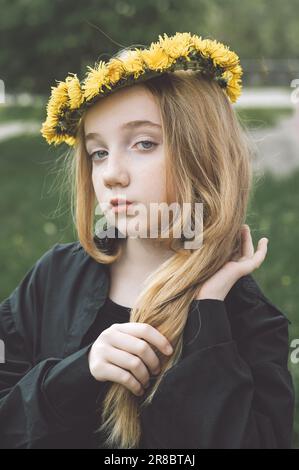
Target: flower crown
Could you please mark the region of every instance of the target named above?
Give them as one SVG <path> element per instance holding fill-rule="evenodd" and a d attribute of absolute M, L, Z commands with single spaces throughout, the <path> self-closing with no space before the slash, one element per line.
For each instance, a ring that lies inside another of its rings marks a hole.
<path fill-rule="evenodd" d="M 57 86 L 51 87 L 52 91 L 47 106 L 47 116 L 41 127 L 41 133 L 48 143 L 56 145 L 65 142 L 72 147 L 76 141 L 76 135 L 80 119 L 86 109 L 100 98 L 108 95 L 117 89 L 139 82 L 166 72 L 191 69 L 200 71 L 204 75 L 217 81 L 226 93 L 233 104 L 241 94 L 241 77 L 243 72 L 239 62 L 239 57 L 225 45 L 214 40 L 202 38 L 186 32 L 182 33 L 177 32 L 174 36 L 169 37 L 164 32 L 164 38 L 159 34 L 159 41 L 151 43 L 149 47 L 144 49 L 124 50 L 107 62 L 101 61 L 95 64 L 94 68 L 88 66 L 89 71 L 81 84 L 76 74 L 70 73 L 64 81 L 59 81 Z"/>

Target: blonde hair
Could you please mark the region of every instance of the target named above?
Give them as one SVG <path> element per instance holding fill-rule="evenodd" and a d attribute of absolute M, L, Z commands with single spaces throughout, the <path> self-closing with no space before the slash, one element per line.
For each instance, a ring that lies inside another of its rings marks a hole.
<path fill-rule="evenodd" d="M 156 100 L 160 110 L 163 130 L 167 178 L 167 192 L 171 184 L 178 203 L 189 202 L 192 208 L 197 201 L 203 203 L 203 244 L 198 250 L 173 249 L 171 231 L 169 240 L 160 240 L 174 251 L 173 256 L 161 265 L 150 277 L 131 312 L 130 321 L 150 324 L 164 335 L 173 344 L 174 352 L 169 358 L 156 351 L 161 363 L 161 373 L 145 392 L 143 397 L 137 397 L 121 384 L 112 383 L 102 403 L 101 425 L 98 430 L 106 433 L 105 446 L 109 448 L 138 448 L 141 437 L 140 411 L 150 404 L 165 373 L 179 361 L 182 351 L 182 336 L 191 301 L 195 298 L 200 286 L 238 252 L 240 245 L 240 229 L 245 220 L 252 183 L 251 153 L 250 140 L 224 92 L 215 81 L 205 78 L 198 72 L 189 70 L 166 73 L 142 83 Z M 104 249 L 94 240 L 94 212 L 96 199 L 91 177 L 92 164 L 86 153 L 82 120 L 79 129 L 73 158 L 67 160 L 70 166 L 67 170 L 72 176 L 72 204 L 73 216 L 80 243 L 88 254 L 99 263 L 111 264 L 122 255 L 122 243 L 116 238 L 111 243 L 110 250 Z"/>

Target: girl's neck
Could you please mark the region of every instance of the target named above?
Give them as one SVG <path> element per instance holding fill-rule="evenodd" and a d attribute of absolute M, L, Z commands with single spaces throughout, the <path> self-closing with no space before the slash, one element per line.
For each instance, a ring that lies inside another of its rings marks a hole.
<path fill-rule="evenodd" d="M 133 239 L 128 237 L 124 242 L 122 255 L 120 259 L 109 266 L 110 272 L 110 288 L 109 297 L 115 302 L 130 307 L 134 305 L 136 299 L 141 291 L 144 287 L 144 283 L 148 276 L 157 269 L 164 262 L 171 257 L 174 253 L 158 247 L 149 239 Z"/>

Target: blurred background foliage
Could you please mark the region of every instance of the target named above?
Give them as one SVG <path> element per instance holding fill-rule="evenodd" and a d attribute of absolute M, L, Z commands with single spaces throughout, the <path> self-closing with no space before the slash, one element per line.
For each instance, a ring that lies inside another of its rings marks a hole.
<path fill-rule="evenodd" d="M 56 243 L 70 242 L 77 239 L 70 212 L 69 195 L 60 178 L 60 158 L 66 148 L 50 148 L 38 134 L 22 134 L 1 139 L 1 126 L 18 121 L 35 121 L 40 124 L 45 118 L 45 104 L 55 80 L 64 80 L 68 73 L 75 72 L 82 80 L 87 65 L 93 65 L 95 61 L 106 60 L 121 47 L 147 45 L 165 31 L 168 35 L 186 31 L 226 43 L 239 55 L 245 72 L 243 82 L 245 86 L 256 84 L 289 88 L 291 78 L 299 78 L 299 60 L 298 37 L 299 25 L 298 0 L 250 0 L 241 2 L 236 0 L 164 0 L 159 1 L 149 0 L 128 1 L 118 0 L 87 0 L 83 2 L 75 0 L 0 0 L 0 78 L 5 84 L 5 90 L 8 95 L 27 94 L 32 98 L 26 106 L 0 104 L 0 183 L 1 193 L 0 216 L 0 255 L 1 263 L 0 286 L 0 303 L 15 288 L 29 269 L 43 253 Z M 253 275 L 267 297 L 285 313 L 292 322 L 289 339 L 299 338 L 298 304 L 299 265 L 298 242 L 299 238 L 298 209 L 299 171 L 293 171 L 284 178 L 278 178 L 269 173 L 256 179 L 247 218 L 255 245 L 263 235 L 269 238 L 267 259 Z M 289 108 L 252 108 L 236 110 L 249 127 L 260 122 L 266 127 L 275 127 L 280 120 L 294 112 Z M 299 447 L 299 413 L 298 399 L 294 433 L 294 447 Z M 290 364 L 297 394 L 299 390 L 299 364 Z"/>
<path fill-rule="evenodd" d="M 88 0 L 84 2 L 76 0 L 9 0 L 0 0 L 0 72 L 0 77 L 8 85 L 8 90 L 24 91 L 24 89 L 36 93 L 48 93 L 49 84 L 55 85 L 55 80 L 63 80 L 69 72 L 76 72 L 82 79 L 86 65 L 100 59 L 104 60 L 121 46 L 147 44 L 154 40 L 163 32 L 171 34 L 177 31 L 187 31 L 227 43 L 243 60 L 267 58 L 277 59 L 298 58 L 298 35 L 299 27 L 298 0 L 289 0 L 285 3 L 278 0 L 249 0 L 241 2 L 237 0 L 186 0 L 182 2 L 175 0 L 138 0 L 133 1 L 115 0 Z"/>

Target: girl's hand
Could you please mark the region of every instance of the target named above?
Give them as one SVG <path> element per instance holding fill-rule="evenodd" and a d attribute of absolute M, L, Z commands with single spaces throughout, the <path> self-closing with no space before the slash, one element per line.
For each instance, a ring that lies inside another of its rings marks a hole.
<path fill-rule="evenodd" d="M 250 273 L 260 267 L 266 256 L 268 240 L 267 238 L 262 238 L 259 240 L 256 252 L 254 252 L 254 248 L 252 240 L 249 225 L 243 224 L 241 231 L 241 256 L 235 258 L 228 262 L 217 272 L 203 284 L 196 298 L 197 300 L 206 299 L 213 299 L 224 300 L 226 296 L 232 287 L 239 278 Z"/>
<path fill-rule="evenodd" d="M 157 375 L 160 371 L 160 361 L 153 347 L 160 351 L 165 355 L 172 354 L 173 348 L 165 336 L 156 329 L 147 323 L 129 322 L 127 323 L 115 323 L 101 333 L 90 349 L 88 356 L 89 369 L 94 378 L 99 381 L 111 381 L 121 384 L 137 396 L 142 395 L 149 382 L 150 375 Z M 171 346 L 171 352 L 166 348 Z"/>

